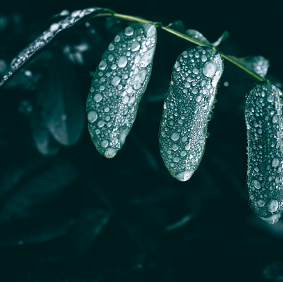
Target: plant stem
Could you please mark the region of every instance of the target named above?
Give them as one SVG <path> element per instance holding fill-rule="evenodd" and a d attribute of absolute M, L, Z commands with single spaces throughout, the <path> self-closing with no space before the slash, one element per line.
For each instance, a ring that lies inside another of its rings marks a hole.
<path fill-rule="evenodd" d="M 191 42 L 200 46 L 210 47 L 212 46 L 203 43 L 187 35 L 170 28 L 166 26 L 161 25 L 163 23 L 150 21 L 139 17 L 132 16 L 116 13 L 113 11 L 109 10 L 111 16 L 121 19 L 129 21 L 133 21 L 141 23 L 148 23 L 153 24 L 157 27 L 162 29 L 181 38 Z M 268 80 L 252 71 L 247 68 L 242 64 L 234 59 L 234 58 L 219 51 L 220 54 L 223 59 L 225 59 L 245 72 L 254 78 L 255 80 L 260 81 L 268 81 Z"/>

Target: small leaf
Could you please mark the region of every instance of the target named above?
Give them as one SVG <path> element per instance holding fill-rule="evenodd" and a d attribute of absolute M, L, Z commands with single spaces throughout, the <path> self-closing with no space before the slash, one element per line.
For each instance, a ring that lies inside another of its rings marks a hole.
<path fill-rule="evenodd" d="M 88 127 L 93 142 L 100 153 L 108 158 L 113 158 L 124 143 L 136 118 L 139 103 L 145 91 L 150 78 L 156 43 L 156 29 L 154 25 L 146 24 L 136 24 L 128 27 L 117 35 L 109 45 L 108 50 L 103 54 L 102 59 L 94 75 L 91 88 L 88 97 L 86 107 L 88 119 Z"/>
<path fill-rule="evenodd" d="M 42 116 L 45 123 L 51 134 L 54 138 L 57 141 L 61 144 L 67 146 L 76 144 L 82 133 L 83 129 L 85 116 L 84 113 L 83 104 L 80 95 L 80 90 L 75 73 L 74 72 L 72 64 L 65 58 L 59 50 L 56 50 L 49 70 L 49 74 L 45 77 L 38 91 L 38 99 L 42 106 Z"/>
<path fill-rule="evenodd" d="M 199 41 L 200 42 L 209 46 L 215 46 L 215 47 L 219 46 L 221 42 L 224 42 L 229 36 L 229 32 L 227 31 L 224 32 L 219 38 L 216 42 L 212 43 L 209 42 L 199 31 L 191 29 L 188 29 L 186 32 L 187 35 Z"/>
<path fill-rule="evenodd" d="M 246 99 L 245 110 L 245 115 L 247 131 L 248 147 L 248 159 L 247 182 L 249 197 L 249 204 L 252 209 L 262 220 L 271 224 L 278 222 L 282 215 L 283 209 L 282 205 L 283 197 L 283 174 L 282 170 L 283 162 L 282 139 L 282 106 L 279 95 L 279 91 L 275 86 L 268 82 L 261 82 L 256 84 L 248 94 Z"/>
<path fill-rule="evenodd" d="M 238 58 L 233 56 L 229 56 L 229 57 L 243 65 L 251 71 L 263 77 L 265 77 L 267 73 L 268 69 L 270 65 L 269 60 L 265 58 L 262 56 L 250 56 L 242 58 Z"/>
<path fill-rule="evenodd" d="M 177 31 L 184 34 L 186 33 L 185 27 L 183 21 L 179 20 L 175 21 L 169 24 L 168 27 Z"/>
<path fill-rule="evenodd" d="M 181 181 L 187 181 L 197 169 L 200 163 L 204 153 L 207 134 L 207 126 L 211 116 L 211 112 L 215 99 L 217 84 L 223 71 L 222 59 L 219 53 L 215 50 L 209 47 L 198 47 L 196 48 L 190 48 L 183 52 L 177 59 L 173 69 L 170 87 L 164 103 L 164 108 L 160 124 L 159 137 L 160 153 L 167 168 L 173 177 Z M 194 56 L 195 63 L 190 62 Z"/>
<path fill-rule="evenodd" d="M 212 45 L 216 47 L 220 45 L 220 43 L 221 43 L 228 39 L 229 37 L 229 33 L 228 31 L 224 31 L 224 33 L 220 36 L 218 40 L 212 44 Z"/>
<path fill-rule="evenodd" d="M 186 34 L 191 37 L 199 41 L 200 42 L 209 46 L 212 45 L 199 31 L 191 29 L 187 29 L 189 30 L 186 30 Z"/>
<path fill-rule="evenodd" d="M 52 43 L 61 35 L 70 30 L 81 23 L 93 17 L 97 14 L 104 11 L 106 9 L 96 7 L 94 8 L 89 8 L 81 10 L 74 11 L 71 15 L 60 21 L 51 25 L 46 31 L 33 42 L 20 52 L 12 61 L 8 70 L 0 82 L 0 87 L 4 85 L 25 65 L 41 52 L 44 48 L 48 46 Z"/>

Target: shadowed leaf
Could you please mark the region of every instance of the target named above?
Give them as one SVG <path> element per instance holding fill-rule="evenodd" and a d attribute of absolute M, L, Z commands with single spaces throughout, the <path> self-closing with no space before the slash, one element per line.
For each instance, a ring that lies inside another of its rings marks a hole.
<path fill-rule="evenodd" d="M 0 215 L 3 217 L 10 217 L 14 215 L 18 215 L 34 206 L 42 204 L 46 202 L 52 198 L 69 185 L 78 177 L 78 173 L 76 169 L 71 165 L 67 163 L 61 162 L 56 163 L 41 173 L 38 174 L 32 178 L 27 180 L 20 184 L 11 194 L 7 195 L 2 206 Z"/>
<path fill-rule="evenodd" d="M 80 90 L 75 73 L 74 72 L 72 64 L 65 58 L 59 50 L 56 50 L 53 59 L 48 75 L 44 79 L 38 89 L 38 98 L 42 106 L 42 117 L 44 122 L 52 135 L 60 144 L 68 146 L 76 144 L 82 133 L 83 129 L 85 116 L 84 113 L 83 104 L 80 95 Z"/>

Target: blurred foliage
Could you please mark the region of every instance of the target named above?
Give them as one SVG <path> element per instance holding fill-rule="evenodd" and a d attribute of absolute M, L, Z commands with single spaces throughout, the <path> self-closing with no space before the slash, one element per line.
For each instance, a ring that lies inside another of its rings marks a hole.
<path fill-rule="evenodd" d="M 260 221 L 248 207 L 246 191 L 246 136 L 243 107 L 245 95 L 254 82 L 240 70 L 227 63 L 219 85 L 214 116 L 209 126 L 210 136 L 207 141 L 206 152 L 198 170 L 188 182 L 182 184 L 170 176 L 159 153 L 158 132 L 164 98 L 169 85 L 172 66 L 179 54 L 192 45 L 160 31 L 151 80 L 140 104 L 136 121 L 123 149 L 113 160 L 107 160 L 96 151 L 87 132 L 84 107 L 93 73 L 108 43 L 127 23 L 112 19 L 99 18 L 78 27 L 43 52 L 15 76 L 1 91 L 2 102 L 0 106 L 0 149 L 1 153 L 0 190 L 0 281 L 33 281 L 37 282 L 132 281 L 282 281 L 283 263 L 281 248 L 283 237 L 283 222 L 271 226 Z M 0 50 L 0 75 L 4 73 L 14 55 L 22 48 L 39 35 L 43 29 L 61 16 L 54 17 L 43 25 L 36 23 L 27 26 L 20 15 L 0 15 L 0 34 L 5 39 Z M 239 47 L 229 41 L 222 43 L 226 53 L 232 54 Z M 272 73 L 266 76 L 280 87 L 282 82 Z"/>

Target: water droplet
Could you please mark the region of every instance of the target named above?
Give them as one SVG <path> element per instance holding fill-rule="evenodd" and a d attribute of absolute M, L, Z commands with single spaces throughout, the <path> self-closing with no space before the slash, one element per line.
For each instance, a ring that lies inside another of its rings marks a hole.
<path fill-rule="evenodd" d="M 269 203 L 268 207 L 268 211 L 274 213 L 272 212 L 276 212 L 278 208 L 279 205 L 277 200 L 273 200 Z"/>
<path fill-rule="evenodd" d="M 179 133 L 174 132 L 171 136 L 171 138 L 173 141 L 177 141 L 179 139 L 180 135 Z"/>
<path fill-rule="evenodd" d="M 108 141 L 107 140 L 103 140 L 101 143 L 101 145 L 104 149 L 105 148 L 108 146 Z"/>
<path fill-rule="evenodd" d="M 140 62 L 141 67 L 143 67 L 143 68 L 148 66 L 152 61 L 153 56 L 154 54 L 155 48 L 151 48 L 153 49 L 148 50 L 143 56 Z"/>
<path fill-rule="evenodd" d="M 254 186 L 256 189 L 260 189 L 261 187 L 261 185 L 259 181 L 255 180 L 254 181 Z"/>
<path fill-rule="evenodd" d="M 113 51 L 114 50 L 114 46 L 111 42 L 108 47 L 109 52 L 110 51 Z"/>
<path fill-rule="evenodd" d="M 99 65 L 99 69 L 101 70 L 105 70 L 107 66 L 107 64 L 105 60 L 102 60 Z"/>
<path fill-rule="evenodd" d="M 97 125 L 99 126 L 97 127 L 101 127 L 100 128 L 104 126 L 105 125 L 105 121 L 101 120 L 99 121 L 98 121 Z"/>
<path fill-rule="evenodd" d="M 125 33 L 124 31 L 125 35 L 129 36 L 133 35 L 134 31 L 134 29 L 130 26 L 125 28 Z"/>
<path fill-rule="evenodd" d="M 186 171 L 179 173 L 176 177 L 178 180 L 184 182 L 190 179 L 193 173 L 192 171 Z"/>
<path fill-rule="evenodd" d="M 131 50 L 134 51 L 138 51 L 140 48 L 140 43 L 136 41 L 134 41 L 131 46 Z"/>
<path fill-rule="evenodd" d="M 118 65 L 120 68 L 124 68 L 127 64 L 127 57 L 125 56 L 121 56 L 118 61 Z"/>
<path fill-rule="evenodd" d="M 114 40 L 116 43 L 120 41 L 121 37 L 118 35 L 116 35 L 114 39 Z"/>
<path fill-rule="evenodd" d="M 259 207 L 263 207 L 265 204 L 266 203 L 262 200 L 258 200 L 257 204 Z"/>
<path fill-rule="evenodd" d="M 96 112 L 94 111 L 90 111 L 88 114 L 88 120 L 91 124 L 92 123 L 96 121 L 98 116 Z"/>
<path fill-rule="evenodd" d="M 97 94 L 94 96 L 94 100 L 97 102 L 100 102 L 102 99 L 103 98 L 101 94 Z"/>
<path fill-rule="evenodd" d="M 279 164 L 279 160 L 276 158 L 275 157 L 272 161 L 272 165 L 273 167 L 277 167 Z"/>
<path fill-rule="evenodd" d="M 217 67 L 215 63 L 211 61 L 210 61 L 206 63 L 203 68 L 203 74 L 206 76 L 211 78 L 212 77 L 213 77 L 216 71 Z"/>
<path fill-rule="evenodd" d="M 121 79 L 120 77 L 116 76 L 115 75 L 111 82 L 113 86 L 116 86 L 120 83 Z"/>
<path fill-rule="evenodd" d="M 156 35 L 156 27 L 154 25 L 150 24 L 143 24 L 145 36 L 148 38 L 152 37 Z"/>

